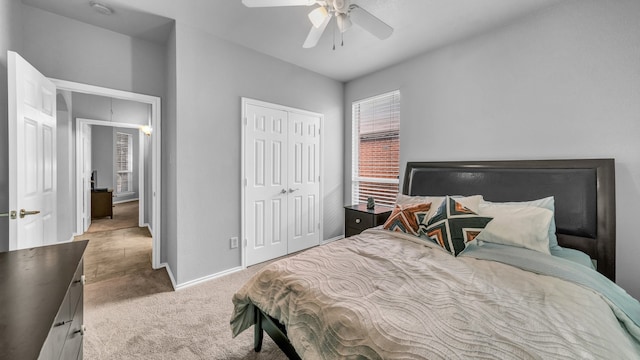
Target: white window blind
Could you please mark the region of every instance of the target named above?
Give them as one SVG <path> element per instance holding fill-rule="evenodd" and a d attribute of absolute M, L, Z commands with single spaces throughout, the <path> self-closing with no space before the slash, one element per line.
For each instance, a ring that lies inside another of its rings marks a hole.
<path fill-rule="evenodd" d="M 354 102 L 352 106 L 352 121 L 353 125 L 352 138 L 352 203 L 365 203 L 368 197 L 373 197 L 377 204 L 394 205 L 399 186 L 399 140 L 400 120 L 400 91 L 392 92 Z"/>
<path fill-rule="evenodd" d="M 116 144 L 115 148 L 116 154 L 115 165 L 116 169 L 116 193 L 123 193 L 132 192 L 132 172 L 133 164 L 132 135 L 125 133 L 116 132 Z"/>

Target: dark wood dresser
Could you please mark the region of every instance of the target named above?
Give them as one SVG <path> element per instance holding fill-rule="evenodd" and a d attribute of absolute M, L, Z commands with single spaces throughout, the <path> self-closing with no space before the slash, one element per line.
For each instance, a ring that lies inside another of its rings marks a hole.
<path fill-rule="evenodd" d="M 104 191 L 91 191 L 91 218 L 96 218 L 109 217 L 113 220 L 113 189 L 107 189 Z"/>
<path fill-rule="evenodd" d="M 75 360 L 83 358 L 83 290 L 84 286 L 83 265 L 83 255 L 89 240 L 80 241 L 0 253 L 0 287 L 3 291 L 0 295 L 0 360 L 24 360 Z"/>
<path fill-rule="evenodd" d="M 384 223 L 391 213 L 393 209 L 389 207 L 376 205 L 374 209 L 367 209 L 365 204 L 361 204 L 357 205 L 345 206 L 345 237 L 356 235 L 369 228 L 384 224 Z"/>

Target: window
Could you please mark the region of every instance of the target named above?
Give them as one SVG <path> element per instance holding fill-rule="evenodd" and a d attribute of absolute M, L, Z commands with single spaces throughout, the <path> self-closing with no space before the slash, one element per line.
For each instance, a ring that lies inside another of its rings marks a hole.
<path fill-rule="evenodd" d="M 354 102 L 352 108 L 353 129 L 352 134 L 352 203 L 365 203 L 368 197 L 373 197 L 377 204 L 394 205 L 397 196 L 399 185 L 399 139 L 400 117 L 400 91 L 396 91 Z"/>
<path fill-rule="evenodd" d="M 133 160 L 132 139 L 132 135 L 125 133 L 116 132 L 116 144 L 115 148 L 116 156 L 115 163 L 116 171 L 116 194 L 132 192 L 132 177 Z"/>

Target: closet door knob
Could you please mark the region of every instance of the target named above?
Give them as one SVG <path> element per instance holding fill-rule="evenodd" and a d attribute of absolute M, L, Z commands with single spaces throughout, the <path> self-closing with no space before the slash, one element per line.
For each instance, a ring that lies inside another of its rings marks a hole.
<path fill-rule="evenodd" d="M 282 194 L 286 194 L 287 192 L 287 190 L 285 189 L 283 189 L 279 192 Z"/>
<path fill-rule="evenodd" d="M 294 189 L 290 188 L 289 189 L 289 193 L 292 193 L 299 190 L 299 188 Z"/>

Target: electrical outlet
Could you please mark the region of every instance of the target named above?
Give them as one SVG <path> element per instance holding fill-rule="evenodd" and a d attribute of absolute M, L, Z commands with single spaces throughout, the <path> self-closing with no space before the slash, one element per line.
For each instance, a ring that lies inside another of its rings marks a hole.
<path fill-rule="evenodd" d="M 234 237 L 230 238 L 230 247 L 231 249 L 238 248 L 238 237 Z"/>

